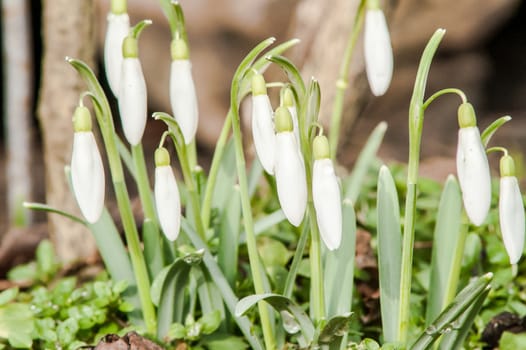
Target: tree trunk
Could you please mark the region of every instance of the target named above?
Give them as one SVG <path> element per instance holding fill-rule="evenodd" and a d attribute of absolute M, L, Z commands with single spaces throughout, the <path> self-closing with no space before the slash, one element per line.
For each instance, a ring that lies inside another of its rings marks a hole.
<path fill-rule="evenodd" d="M 86 88 L 79 75 L 65 61 L 66 56 L 82 59 L 93 67 L 95 49 L 93 19 L 93 0 L 43 0 L 43 51 L 42 76 L 39 100 L 38 114 L 41 125 L 46 176 L 46 201 L 50 205 L 72 213 L 79 214 L 78 206 L 70 190 L 63 168 L 70 163 L 73 134 L 72 116 L 80 95 Z M 50 214 L 48 218 L 50 236 L 54 243 L 60 259 L 66 263 L 92 255 L 96 252 L 95 242 L 89 231 L 79 224 L 55 214 Z"/>

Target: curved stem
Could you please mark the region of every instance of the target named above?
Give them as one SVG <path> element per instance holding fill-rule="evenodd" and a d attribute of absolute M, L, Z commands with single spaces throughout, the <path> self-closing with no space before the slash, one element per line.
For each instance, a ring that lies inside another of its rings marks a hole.
<path fill-rule="evenodd" d="M 430 104 L 436 99 L 441 96 L 447 94 L 456 94 L 461 98 L 463 103 L 467 103 L 467 99 L 463 91 L 459 89 L 455 88 L 446 88 L 448 89 L 443 89 L 438 91 L 431 96 L 423 103 L 422 108 L 425 111 Z"/>
<path fill-rule="evenodd" d="M 338 79 L 336 83 L 336 91 L 333 104 L 333 109 L 331 117 L 329 140 L 331 155 L 331 159 L 335 159 L 337 150 L 340 130 L 341 119 L 342 117 L 345 92 L 348 85 L 348 80 L 347 78 L 349 74 L 350 62 L 358 36 L 363 26 L 365 11 L 366 0 L 361 0 L 354 21 L 352 30 L 349 36 L 343 59 L 341 65 Z"/>

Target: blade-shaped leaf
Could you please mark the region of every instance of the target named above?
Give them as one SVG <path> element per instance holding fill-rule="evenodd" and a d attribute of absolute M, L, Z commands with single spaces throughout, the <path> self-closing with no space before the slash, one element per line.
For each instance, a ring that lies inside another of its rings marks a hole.
<path fill-rule="evenodd" d="M 507 122 L 511 120 L 511 116 L 504 116 L 499 118 L 493 122 L 482 132 L 481 137 L 482 142 L 485 148 L 486 148 L 491 138 L 498 129 Z"/>
<path fill-rule="evenodd" d="M 292 85 L 298 94 L 299 101 L 302 101 L 306 93 L 306 88 L 304 82 L 298 69 L 289 59 L 283 56 L 277 55 L 268 55 L 266 58 L 271 62 L 275 63 L 283 69 Z"/>
<path fill-rule="evenodd" d="M 230 194 L 230 200 L 224 204 L 226 204 L 225 209 L 221 216 L 221 221 L 219 229 L 219 246 L 217 259 L 220 267 L 224 273 L 231 286 L 234 287 L 237 275 L 238 267 L 238 245 L 241 226 L 241 201 L 238 186 L 234 186 L 229 190 Z"/>
<path fill-rule="evenodd" d="M 323 328 L 320 333 L 318 340 L 319 343 L 330 343 L 346 334 L 349 329 L 349 323 L 353 313 L 350 312 L 345 314 L 331 318 Z"/>
<path fill-rule="evenodd" d="M 159 233 L 158 228 L 154 222 L 147 218 L 143 222 L 142 231 L 142 235 L 144 247 L 144 253 L 147 266 L 150 278 L 156 277 L 162 268 L 163 268 L 164 264 L 163 252 L 164 252 L 163 246 L 162 237 Z"/>

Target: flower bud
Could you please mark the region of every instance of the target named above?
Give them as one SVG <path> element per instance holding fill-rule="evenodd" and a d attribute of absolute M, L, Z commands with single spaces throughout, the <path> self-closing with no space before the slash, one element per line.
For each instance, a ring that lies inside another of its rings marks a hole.
<path fill-rule="evenodd" d="M 118 97 L 121 71 L 122 58 L 122 43 L 124 39 L 128 34 L 130 29 L 129 17 L 127 13 L 118 13 L 120 14 L 110 13 L 107 17 L 107 28 L 104 49 L 104 60 L 106 75 L 110 88 L 115 96 Z"/>
<path fill-rule="evenodd" d="M 168 151 L 164 147 L 160 147 L 155 152 L 155 175 L 154 194 L 157 212 L 161 228 L 168 240 L 173 241 L 177 239 L 180 230 L 181 212 L 180 198 L 176 180 L 172 169 L 170 165 L 170 159 Z"/>
<path fill-rule="evenodd" d="M 380 8 L 373 7 L 366 10 L 364 30 L 364 48 L 366 72 L 370 87 L 375 96 L 382 96 L 387 90 L 391 81 L 393 70 L 393 56 L 389 32 L 384 14 Z"/>
<path fill-rule="evenodd" d="M 76 199 L 82 214 L 88 222 L 93 223 L 97 222 L 101 216 L 104 205 L 105 187 L 105 176 L 101 157 L 93 134 L 91 130 L 91 117 L 88 109 L 84 107 L 77 107 L 73 117 L 75 130 L 72 149 L 71 172 L 72 187 Z"/>
<path fill-rule="evenodd" d="M 272 115 L 273 111 L 269 98 L 266 91 L 265 81 L 262 75 L 256 73 L 252 79 L 252 132 L 254 144 L 257 156 L 264 169 L 268 174 L 273 175 L 274 171 L 275 143 L 275 135 Z"/>
<path fill-rule="evenodd" d="M 342 218 L 341 195 L 338 180 L 335 174 L 333 164 L 330 158 L 328 139 L 324 136 L 317 136 L 314 140 L 313 145 L 314 163 L 313 167 L 312 188 L 313 200 L 320 234 L 323 241 L 329 250 L 334 250 L 340 247 L 342 235 Z"/>
<path fill-rule="evenodd" d="M 292 122 L 289 111 L 283 107 L 279 107 L 276 111 L 276 150 L 280 150 L 275 155 L 275 167 L 274 167 L 279 201 L 283 211 L 289 222 L 295 226 L 299 226 L 303 219 L 306 208 L 307 200 L 307 191 L 305 167 L 296 139 L 292 130 Z"/>
<path fill-rule="evenodd" d="M 500 166 L 501 172 L 499 202 L 499 215 L 500 225 L 503 241 L 510 260 L 510 264 L 516 264 L 520 260 L 524 248 L 525 230 L 525 218 L 523 201 L 517 179 L 514 172 L 514 166 L 513 159 L 507 155 L 501 158 Z"/>
<path fill-rule="evenodd" d="M 198 122 L 198 107 L 196 93 L 193 79 L 191 71 L 191 63 L 188 57 L 188 49 L 186 44 L 183 39 L 178 38 L 173 40 L 171 45 L 172 59 L 170 75 L 170 100 L 173 114 L 182 132 L 186 145 L 192 142 L 196 134 Z"/>

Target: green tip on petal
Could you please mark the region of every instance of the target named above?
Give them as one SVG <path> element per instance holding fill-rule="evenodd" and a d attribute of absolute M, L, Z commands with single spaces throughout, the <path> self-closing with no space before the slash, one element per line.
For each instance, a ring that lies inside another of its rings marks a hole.
<path fill-rule="evenodd" d="M 170 47 L 172 60 L 188 60 L 189 58 L 189 51 L 188 46 L 185 41 L 181 38 L 176 38 L 172 40 Z"/>
<path fill-rule="evenodd" d="M 138 43 L 137 39 L 129 35 L 123 41 L 122 48 L 122 52 L 123 58 L 137 58 L 138 56 Z"/>
<path fill-rule="evenodd" d="M 290 87 L 286 87 L 284 90 L 283 94 L 282 105 L 285 107 L 293 107 L 295 106 L 294 99 L 294 95 L 292 90 Z"/>
<path fill-rule="evenodd" d="M 286 107 L 281 106 L 276 109 L 274 118 L 275 124 L 275 128 L 277 133 L 282 132 L 292 132 L 293 130 L 293 124 L 292 117 L 290 113 Z"/>
<path fill-rule="evenodd" d="M 163 147 L 160 147 L 156 149 L 154 156 L 155 162 L 155 166 L 157 167 L 170 165 L 170 157 L 169 153 L 167 149 Z"/>
<path fill-rule="evenodd" d="M 460 128 L 473 127 L 477 125 L 475 112 L 473 107 L 470 103 L 466 102 L 460 105 L 458 109 L 458 121 Z"/>
<path fill-rule="evenodd" d="M 74 131 L 77 132 L 83 132 L 92 131 L 92 126 L 91 115 L 89 109 L 84 106 L 78 106 L 75 110 L 73 117 Z"/>
<path fill-rule="evenodd" d="M 112 0 L 111 3 L 111 13 L 115 15 L 118 15 L 123 14 L 127 12 L 127 1 L 125 0 Z"/>
<path fill-rule="evenodd" d="M 515 166 L 514 161 L 512 157 L 508 155 L 504 155 L 500 160 L 500 171 L 501 177 L 510 176 L 515 176 Z"/>
<path fill-rule="evenodd" d="M 265 95 L 267 94 L 266 83 L 264 78 L 262 74 L 256 74 L 258 73 L 254 74 L 251 80 L 252 95 L 254 96 L 261 95 Z"/>
<path fill-rule="evenodd" d="M 330 158 L 330 152 L 329 143 L 327 137 L 323 135 L 319 135 L 314 138 L 313 143 L 313 155 L 315 160 L 325 159 L 326 158 Z"/>

